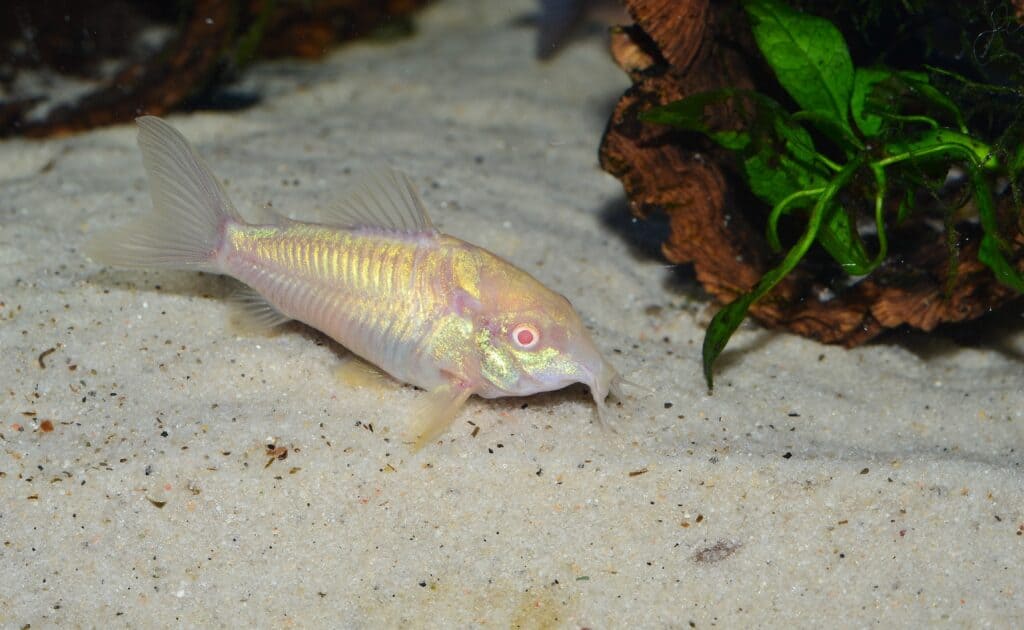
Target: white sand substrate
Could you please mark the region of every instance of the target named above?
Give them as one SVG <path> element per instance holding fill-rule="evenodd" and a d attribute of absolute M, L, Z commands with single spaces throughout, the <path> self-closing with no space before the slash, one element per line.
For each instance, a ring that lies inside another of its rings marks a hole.
<path fill-rule="evenodd" d="M 592 627 L 897 626 L 1010 627 L 1024 623 L 1024 328 L 1018 313 L 994 320 L 974 346 L 907 333 L 849 351 L 749 325 L 740 330 L 719 366 L 716 391 L 709 396 L 699 372 L 699 349 L 709 310 L 687 274 L 650 255 L 650 229 L 630 223 L 620 184 L 596 167 L 599 138 L 612 105 L 628 84 L 597 39 L 574 44 L 547 66 L 532 59 L 534 31 L 518 24 L 534 3 L 448 0 L 419 15 L 417 36 L 396 43 L 347 45 L 319 63 L 284 61 L 254 66 L 238 88 L 264 96 L 251 110 L 170 116 L 214 168 L 241 211 L 267 205 L 300 218 L 317 212 L 366 164 L 388 163 L 413 175 L 439 227 L 511 259 L 574 301 L 602 349 L 625 375 L 647 387 L 613 407 L 613 431 L 600 426 L 585 387 L 501 402 L 473 399 L 442 441 L 414 455 L 399 437 L 420 392 L 410 387 L 361 387 L 334 374 L 346 353 L 322 335 L 294 324 L 272 337 L 238 336 L 227 324 L 229 281 L 205 274 L 104 269 L 83 257 L 84 240 L 151 208 L 132 125 L 58 139 L 0 144 L 0 627 Z"/>

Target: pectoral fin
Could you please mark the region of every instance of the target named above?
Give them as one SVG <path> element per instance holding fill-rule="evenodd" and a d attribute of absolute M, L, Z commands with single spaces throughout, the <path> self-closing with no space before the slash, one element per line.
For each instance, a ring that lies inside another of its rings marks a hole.
<path fill-rule="evenodd" d="M 234 330 L 239 333 L 255 335 L 266 334 L 281 324 L 288 322 L 290 318 L 283 314 L 271 305 L 265 298 L 250 287 L 241 286 L 230 297 L 232 308 L 230 322 Z"/>
<path fill-rule="evenodd" d="M 409 441 L 413 443 L 412 450 L 416 451 L 442 434 L 449 426 L 458 412 L 473 393 L 471 389 L 457 384 L 449 383 L 436 388 L 424 395 L 423 400 L 415 410 L 408 434 Z"/>
<path fill-rule="evenodd" d="M 334 371 L 336 378 L 346 386 L 363 388 L 381 391 L 395 388 L 397 383 L 379 368 L 356 356 L 352 355 L 345 358 Z"/>

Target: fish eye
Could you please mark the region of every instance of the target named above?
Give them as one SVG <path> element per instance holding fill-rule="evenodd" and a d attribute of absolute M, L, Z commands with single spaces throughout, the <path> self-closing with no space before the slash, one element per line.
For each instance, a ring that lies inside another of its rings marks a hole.
<path fill-rule="evenodd" d="M 511 336 L 514 343 L 519 347 L 523 349 L 532 349 L 539 343 L 540 337 L 540 333 L 534 326 L 527 324 L 520 324 L 513 329 Z"/>

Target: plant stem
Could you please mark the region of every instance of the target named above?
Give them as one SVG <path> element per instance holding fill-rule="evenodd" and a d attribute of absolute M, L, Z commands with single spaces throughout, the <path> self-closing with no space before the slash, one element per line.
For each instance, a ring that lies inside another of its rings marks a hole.
<path fill-rule="evenodd" d="M 825 190 L 824 186 L 819 188 L 809 189 L 797 191 L 789 195 L 774 206 L 768 219 L 768 228 L 766 237 L 772 250 L 776 252 L 780 251 L 782 247 L 777 231 L 777 224 L 779 219 L 789 208 L 797 200 L 822 194 Z"/>
<path fill-rule="evenodd" d="M 822 163 L 827 167 L 834 172 L 839 172 L 842 168 L 841 166 L 820 153 L 816 152 L 814 154 L 816 159 Z"/>
<path fill-rule="evenodd" d="M 886 176 L 883 167 L 876 163 L 871 163 L 869 166 L 873 173 L 876 181 L 877 189 L 875 196 L 875 210 L 876 228 L 879 244 L 879 251 L 871 265 L 873 268 L 880 264 L 885 258 L 887 254 L 887 235 L 885 230 L 884 213 L 884 200 L 887 188 Z"/>

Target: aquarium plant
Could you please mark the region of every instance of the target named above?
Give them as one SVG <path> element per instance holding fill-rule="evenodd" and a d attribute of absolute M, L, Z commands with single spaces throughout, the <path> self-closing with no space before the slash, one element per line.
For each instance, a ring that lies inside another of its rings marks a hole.
<path fill-rule="evenodd" d="M 703 371 L 709 388 L 713 386 L 713 365 L 754 302 L 764 297 L 812 251 L 824 252 L 852 283 L 889 263 L 890 232 L 909 221 L 928 220 L 941 226 L 949 252 L 948 278 L 951 282 L 957 274 L 958 223 L 980 224 L 981 241 L 977 256 L 1004 285 L 1024 294 L 1024 275 L 1015 261 L 1021 244 L 1013 241 L 1023 232 L 1021 181 L 1024 159 L 1020 130 L 1024 96 L 1019 86 L 982 83 L 942 67 L 900 68 L 878 65 L 855 66 L 843 35 L 830 20 L 797 10 L 777 0 L 746 0 L 743 4 L 757 46 L 781 89 L 775 98 L 760 90 L 724 89 L 701 93 L 643 112 L 640 119 L 704 135 L 735 155 L 743 180 L 755 196 L 769 206 L 764 227 L 767 241 L 779 259 L 755 286 L 717 311 L 706 332 L 703 345 Z M 998 131 L 970 128 L 961 105 L 937 86 L 939 78 L 945 84 L 956 84 L 976 98 L 1008 99 L 1021 105 L 1011 125 Z M 740 128 L 715 128 L 710 110 L 724 105 L 740 114 Z M 949 188 L 959 185 L 960 194 L 947 203 Z M 997 204 L 997 196 L 1011 196 L 1010 203 Z"/>

